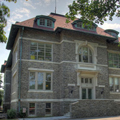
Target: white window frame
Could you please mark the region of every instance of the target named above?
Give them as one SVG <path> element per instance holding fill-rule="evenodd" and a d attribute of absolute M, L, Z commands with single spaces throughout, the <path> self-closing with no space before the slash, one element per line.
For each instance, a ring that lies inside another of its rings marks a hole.
<path fill-rule="evenodd" d="M 87 46 L 81 46 L 79 49 L 78 54 L 78 60 L 79 62 L 89 63 L 93 63 L 94 62 L 93 59 L 93 54 L 91 49 Z M 87 58 L 88 56 L 88 62 L 84 62 L 83 59 L 83 48 L 85 48 L 86 47 L 88 49 L 88 53 Z M 91 51 L 92 62 L 90 62 L 90 53 L 89 55 L 90 52 L 89 51 Z M 81 55 L 81 61 L 79 60 L 79 56 Z M 80 54 L 79 55 L 80 48 L 82 53 Z"/>
<path fill-rule="evenodd" d="M 51 60 L 40 60 L 41 61 L 53 61 L 53 44 L 48 43 L 38 42 L 31 41 L 32 44 L 32 42 L 37 44 L 37 48 L 36 46 L 37 50 L 37 59 L 31 59 L 31 53 L 30 55 L 30 59 L 33 60 L 39 60 L 38 58 L 38 45 L 39 43 L 44 44 L 44 59 L 46 59 L 46 45 L 51 45 Z M 31 51 L 31 43 L 30 45 L 30 53 Z"/>
<path fill-rule="evenodd" d="M 30 89 L 30 84 L 29 87 L 29 91 L 49 91 L 47 92 L 53 91 L 53 73 L 50 71 L 46 72 L 48 71 L 29 71 L 29 84 L 30 82 L 30 72 L 34 72 L 35 74 L 35 89 Z M 43 73 L 43 89 L 42 90 L 38 89 L 38 83 L 37 85 L 38 79 L 38 74 L 39 72 Z M 46 78 L 46 74 L 49 73 L 51 74 L 51 90 L 46 90 L 46 80 L 45 82 Z"/>
<path fill-rule="evenodd" d="M 51 104 L 51 108 L 49 109 L 51 109 L 51 113 L 50 114 L 46 114 L 46 104 L 45 105 L 45 116 L 52 116 L 52 103 L 50 102 L 46 102 L 46 103 L 50 103 Z"/>
<path fill-rule="evenodd" d="M 113 93 L 113 92 L 118 93 L 120 93 L 120 77 L 109 77 L 109 88 L 110 86 L 110 78 L 114 79 L 113 80 L 113 91 L 109 91 Z M 119 79 L 118 80 L 119 91 L 117 91 L 119 92 L 115 91 L 115 78 Z"/>
<path fill-rule="evenodd" d="M 31 102 L 29 103 L 28 104 L 28 115 L 30 116 L 36 116 L 36 103 L 32 102 Z M 33 115 L 30 114 L 29 111 L 30 103 L 34 103 L 35 105 L 35 114 Z"/>
<path fill-rule="evenodd" d="M 110 52 L 108 52 L 108 63 L 109 67 L 116 68 L 120 68 L 120 53 Z M 115 67 L 114 65 L 115 61 L 117 61 L 117 65 L 119 66 Z M 112 60 L 110 57 L 109 59 L 109 54 L 112 54 Z M 115 56 L 114 58 L 115 54 L 117 56 L 118 60 L 115 60 Z M 110 60 L 112 62 L 112 66 L 110 66 Z"/>

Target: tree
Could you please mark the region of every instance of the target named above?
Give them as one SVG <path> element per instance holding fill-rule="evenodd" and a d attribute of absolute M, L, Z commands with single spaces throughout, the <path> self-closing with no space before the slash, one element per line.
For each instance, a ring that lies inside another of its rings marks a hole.
<path fill-rule="evenodd" d="M 113 16 L 115 16 L 120 17 L 120 0 L 74 0 L 73 3 L 68 6 L 69 7 L 69 11 L 70 12 L 66 13 L 67 20 L 65 21 L 68 22 L 71 20 L 74 20 L 76 15 L 81 15 L 81 19 L 82 19 L 84 23 L 91 23 L 93 22 L 103 24 L 105 20 L 106 22 L 107 20 L 107 16 L 111 21 L 113 20 Z"/>
<path fill-rule="evenodd" d="M 7 24 L 7 20 L 6 17 L 10 17 L 10 10 L 1 0 L 0 7 L 0 42 L 6 42 L 7 40 L 7 36 L 6 38 L 4 29 L 5 28 Z M 16 0 L 4 0 L 10 2 L 11 2 L 11 1 L 16 3 L 18 1 Z"/>

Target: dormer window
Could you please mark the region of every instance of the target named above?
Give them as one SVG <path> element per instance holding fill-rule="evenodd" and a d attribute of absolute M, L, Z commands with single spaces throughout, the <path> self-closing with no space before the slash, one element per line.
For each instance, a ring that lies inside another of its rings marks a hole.
<path fill-rule="evenodd" d="M 54 25 L 55 19 L 51 17 L 47 16 L 40 15 L 42 16 L 36 16 L 35 21 L 37 21 L 37 25 L 39 26 L 51 28 L 54 28 Z"/>
<path fill-rule="evenodd" d="M 118 31 L 112 29 L 109 29 L 105 30 L 105 32 L 112 36 L 117 38 L 119 33 Z"/>
<path fill-rule="evenodd" d="M 74 26 L 75 27 L 77 28 L 89 30 L 96 31 L 96 29 L 97 25 L 93 23 L 93 24 L 90 28 L 90 25 L 84 25 L 82 21 L 80 20 L 81 19 L 77 20 L 72 23 Z"/>

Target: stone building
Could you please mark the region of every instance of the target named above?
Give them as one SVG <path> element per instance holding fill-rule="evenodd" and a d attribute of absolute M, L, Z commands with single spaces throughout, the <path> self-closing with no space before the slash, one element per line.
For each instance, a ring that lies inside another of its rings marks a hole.
<path fill-rule="evenodd" d="M 27 108 L 27 116 L 57 116 L 64 115 L 70 112 L 72 117 L 100 116 L 111 115 L 116 115 L 120 114 L 119 111 L 115 111 L 115 106 L 119 107 L 120 95 L 120 47 L 118 47 L 119 38 L 118 36 L 119 32 L 111 29 L 104 30 L 95 24 L 92 25 L 92 27 L 84 26 L 81 20 L 77 19 L 68 23 L 65 22 L 66 20 L 65 16 L 58 14 L 52 13 L 47 16 L 43 15 L 35 16 L 37 17 L 21 22 L 17 22 L 12 25 L 6 49 L 11 50 L 10 54 L 7 61 L 7 64 L 2 66 L 1 72 L 5 72 L 5 94 L 6 96 L 4 100 L 8 99 L 7 103 L 3 102 L 5 106 L 9 102 L 9 107 L 18 111 L 22 108 Z M 78 114 L 81 110 L 82 115 Z M 94 105 L 94 111 L 91 110 Z"/>

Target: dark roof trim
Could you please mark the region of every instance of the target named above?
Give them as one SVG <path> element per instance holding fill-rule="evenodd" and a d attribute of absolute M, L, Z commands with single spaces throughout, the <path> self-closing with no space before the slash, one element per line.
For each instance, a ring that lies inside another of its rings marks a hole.
<path fill-rule="evenodd" d="M 57 28 L 55 31 L 57 32 L 61 32 L 62 30 L 66 30 L 78 32 L 89 34 L 97 36 L 103 37 L 110 40 L 111 42 L 111 40 L 114 41 L 117 39 L 113 37 L 110 37 L 98 34 L 89 32 L 80 31 L 69 29 L 58 27 Z"/>
<path fill-rule="evenodd" d="M 6 67 L 11 67 L 12 63 L 12 52 L 11 50 L 7 61 Z"/>
<path fill-rule="evenodd" d="M 37 30 L 45 31 L 53 33 L 57 33 L 63 30 L 75 31 L 78 32 L 90 34 L 97 36 L 103 37 L 108 39 L 111 40 L 115 41 L 117 39 L 113 37 L 109 37 L 107 36 L 101 35 L 94 33 L 88 32 L 80 31 L 69 29 L 58 27 L 57 27 L 55 31 L 48 30 L 44 29 L 36 28 L 28 27 L 19 25 L 13 24 L 11 28 L 11 29 L 8 41 L 6 48 L 6 49 L 11 50 L 13 46 L 17 33 L 20 28 L 24 27 L 25 28 Z"/>
<path fill-rule="evenodd" d="M 49 14 L 54 15 L 65 17 L 65 15 L 54 13 L 50 12 L 52 13 Z"/>
<path fill-rule="evenodd" d="M 118 36 L 119 32 L 118 31 L 111 29 L 107 29 L 103 31 L 106 32 L 112 32 L 117 34 Z"/>
<path fill-rule="evenodd" d="M 37 28 L 35 28 L 24 26 L 13 24 L 12 25 L 9 36 L 7 44 L 6 49 L 11 50 L 13 46 L 17 33 L 20 28 L 24 27 L 25 28 L 37 30 L 46 31 L 50 32 L 54 32 L 55 31 L 48 30 Z"/>
<path fill-rule="evenodd" d="M 57 20 L 49 16 L 41 15 L 39 15 L 35 17 L 35 21 L 40 18 L 44 18 L 52 20 L 54 22 Z"/>

